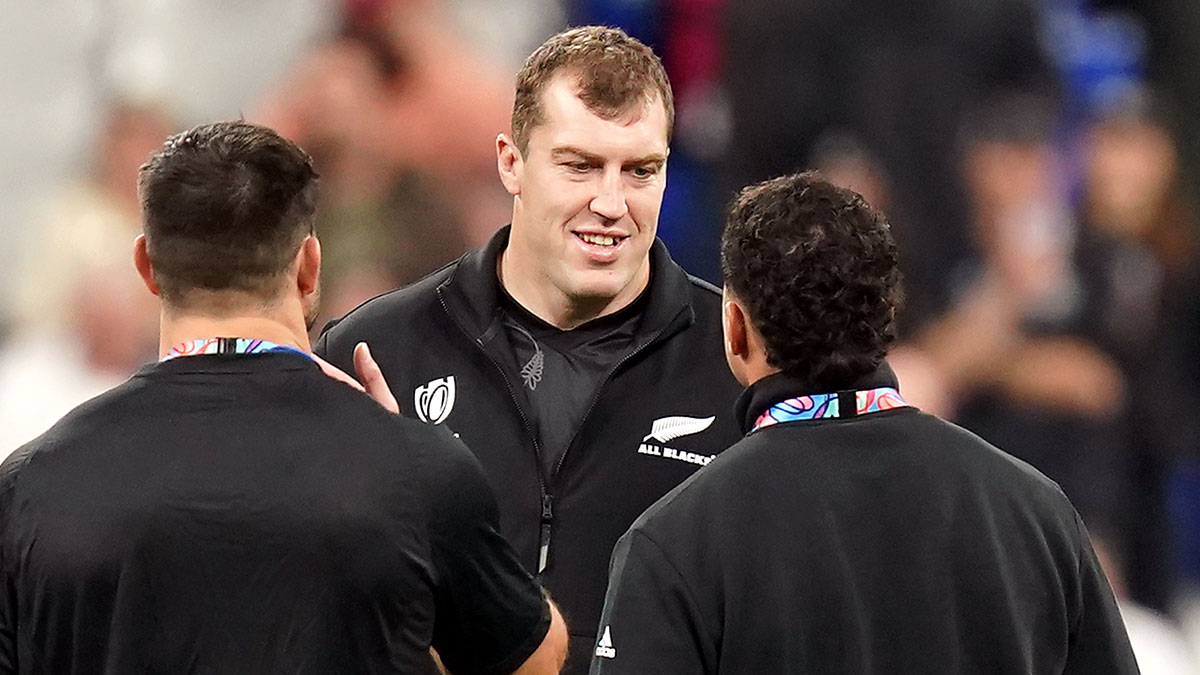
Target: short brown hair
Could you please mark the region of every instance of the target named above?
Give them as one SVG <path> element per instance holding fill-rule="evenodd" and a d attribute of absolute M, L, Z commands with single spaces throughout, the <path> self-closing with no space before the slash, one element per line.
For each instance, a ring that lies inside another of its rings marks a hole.
<path fill-rule="evenodd" d="M 662 63 L 649 47 L 619 29 L 600 26 L 586 26 L 567 30 L 551 37 L 533 52 L 518 72 L 512 119 L 513 140 L 522 152 L 526 152 L 530 131 L 545 121 L 541 95 L 548 83 L 558 74 L 565 72 L 574 77 L 578 88 L 577 95 L 591 111 L 610 120 L 626 111 L 640 99 L 651 100 L 656 96 L 661 100 L 667 115 L 667 136 L 670 141 L 675 115 L 671 86 Z"/>
<path fill-rule="evenodd" d="M 317 174 L 307 153 L 270 129 L 240 121 L 201 125 L 171 137 L 139 170 L 139 189 L 148 254 L 164 302 L 182 308 L 195 291 L 241 291 L 272 300 L 278 284 L 306 236 L 314 231 Z"/>

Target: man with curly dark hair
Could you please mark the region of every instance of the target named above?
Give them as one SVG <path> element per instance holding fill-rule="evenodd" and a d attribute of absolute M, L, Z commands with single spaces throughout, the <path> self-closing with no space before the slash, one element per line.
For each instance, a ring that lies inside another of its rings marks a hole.
<path fill-rule="evenodd" d="M 1137 673 L 1122 621 L 1080 518 L 1057 486 L 1029 466 L 962 429 L 907 405 L 884 358 L 894 338 L 894 314 L 901 296 L 896 249 L 887 220 L 858 195 L 810 173 L 781 177 L 743 190 L 732 205 L 723 239 L 725 350 L 733 374 L 747 387 L 736 407 L 747 436 L 644 513 L 617 543 L 592 673 L 1022 673 Z"/>

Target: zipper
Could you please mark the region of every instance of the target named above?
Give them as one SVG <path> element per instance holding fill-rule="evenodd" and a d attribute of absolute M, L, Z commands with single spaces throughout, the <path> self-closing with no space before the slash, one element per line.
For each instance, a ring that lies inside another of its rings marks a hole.
<path fill-rule="evenodd" d="M 548 489 L 540 457 L 540 448 L 536 434 L 522 408 L 507 374 L 499 362 L 485 349 L 481 338 L 474 338 L 448 307 L 439 288 L 437 297 L 443 309 L 464 334 L 475 343 L 478 348 L 500 373 L 533 447 L 536 471 L 540 490 L 541 504 L 537 569 L 536 574 L 540 577 L 548 565 L 553 521 L 553 495 Z M 617 372 L 630 360 L 655 343 L 674 324 L 672 320 L 620 360 L 608 372 L 596 391 L 574 434 L 554 467 L 551 480 L 557 476 L 579 433 L 596 406 L 602 392 Z"/>
<path fill-rule="evenodd" d="M 473 338 L 468 330 L 449 309 L 439 289 L 438 298 L 443 309 L 459 328 L 477 347 L 488 359 L 499 372 L 521 419 L 522 425 L 533 447 L 535 465 L 541 499 L 541 508 L 539 526 L 538 557 L 536 574 L 540 576 L 547 567 L 551 532 L 553 520 L 553 496 L 548 491 L 540 457 L 540 448 L 537 437 L 523 409 L 507 374 L 502 366 L 485 348 L 481 338 Z"/>
<path fill-rule="evenodd" d="M 542 499 L 541 520 L 541 527 L 539 537 L 538 575 L 546 568 L 548 561 L 553 514 L 552 503 L 554 498 L 543 489 Z"/>

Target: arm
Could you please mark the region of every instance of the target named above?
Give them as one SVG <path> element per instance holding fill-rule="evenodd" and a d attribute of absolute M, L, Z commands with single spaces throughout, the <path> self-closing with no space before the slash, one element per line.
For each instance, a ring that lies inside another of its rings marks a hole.
<path fill-rule="evenodd" d="M 554 603 L 547 598 L 547 601 L 551 615 L 551 625 L 545 637 L 536 651 L 515 671 L 513 675 L 554 675 L 560 672 L 567 656 L 568 634 L 565 622 Z"/>
<path fill-rule="evenodd" d="M 1077 585 L 1079 594 L 1075 604 L 1076 614 L 1070 640 L 1067 661 L 1063 671 L 1064 675 L 1082 675 L 1090 673 L 1109 673 L 1115 675 L 1136 675 L 1139 671 L 1124 624 L 1112 591 L 1098 560 L 1082 522 L 1076 514 L 1075 518 L 1080 540 L 1080 555 Z"/>
<path fill-rule="evenodd" d="M 429 491 L 431 547 L 436 608 L 433 645 L 448 672 L 556 674 L 566 656 L 567 633 L 561 616 L 526 570 L 499 531 L 499 514 L 492 491 L 478 462 L 464 444 L 430 428 L 428 432 L 435 441 L 428 446 L 429 472 L 422 480 Z"/>
<path fill-rule="evenodd" d="M 538 648 L 512 675 L 556 675 L 561 671 L 566 657 L 569 638 L 564 620 L 553 602 L 547 598 L 547 602 L 551 613 L 551 627 Z M 439 673 L 443 675 L 450 675 L 443 664 L 436 650 L 430 649 Z"/>
<path fill-rule="evenodd" d="M 679 675 L 714 672 L 718 640 L 711 637 L 705 627 L 694 595 L 679 570 L 656 543 L 634 528 L 617 542 L 612 558 L 609 583 L 590 672 L 594 675 L 630 674 Z"/>

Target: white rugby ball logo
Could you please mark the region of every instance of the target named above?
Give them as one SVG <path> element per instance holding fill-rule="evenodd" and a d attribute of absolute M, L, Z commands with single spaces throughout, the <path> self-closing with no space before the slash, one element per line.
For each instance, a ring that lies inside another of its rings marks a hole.
<path fill-rule="evenodd" d="M 447 377 L 433 380 L 423 386 L 417 388 L 414 392 L 414 401 L 416 413 L 422 421 L 436 425 L 446 420 L 453 408 L 455 401 L 455 383 L 454 376 Z"/>

